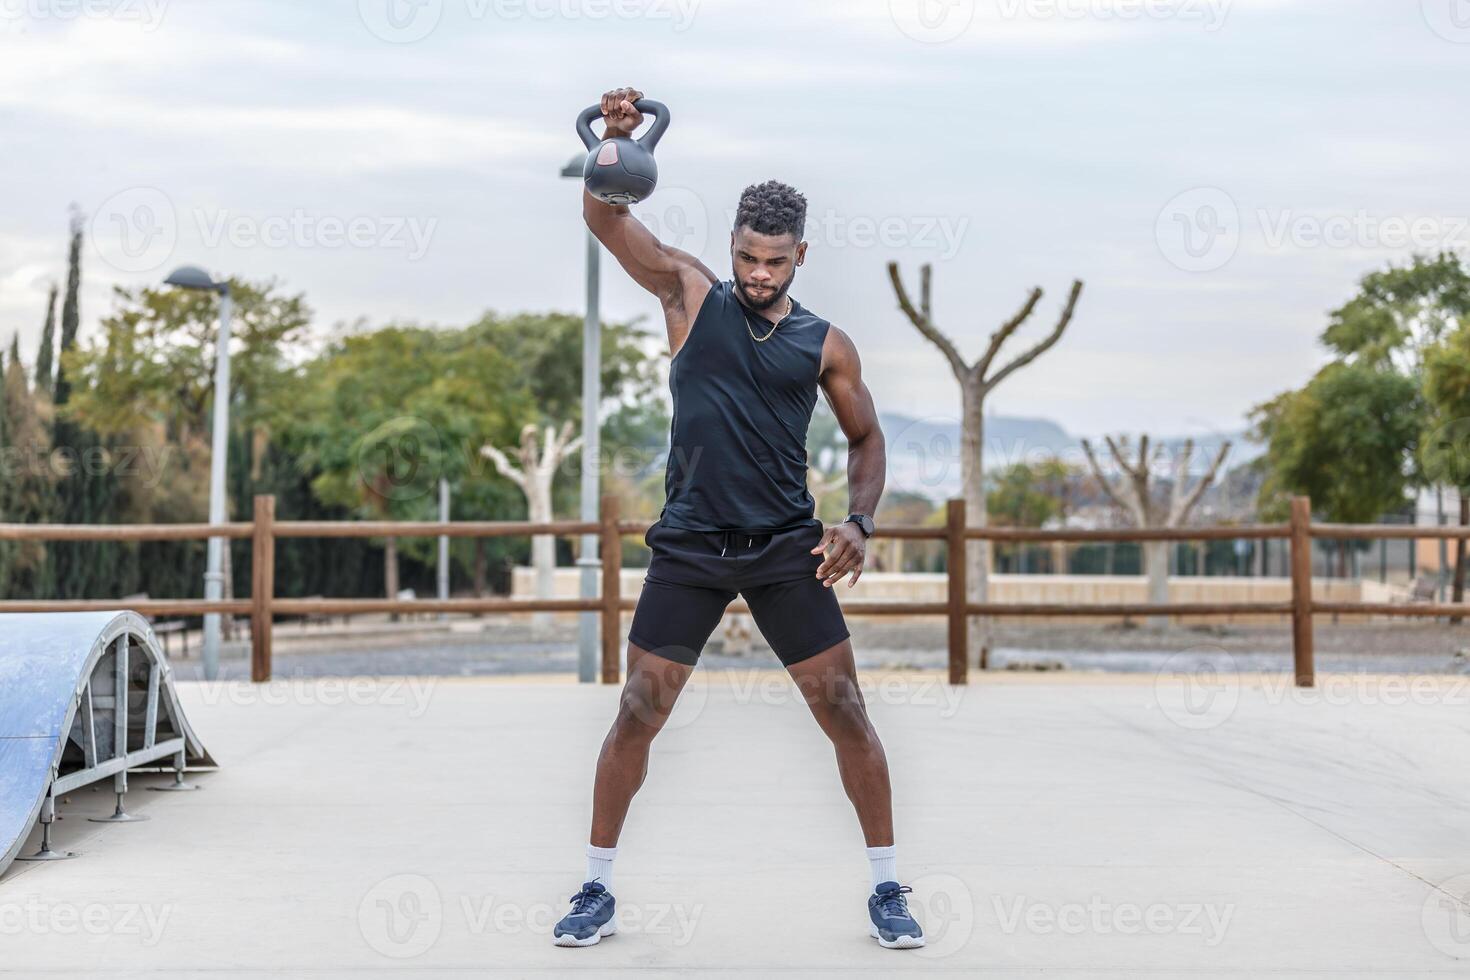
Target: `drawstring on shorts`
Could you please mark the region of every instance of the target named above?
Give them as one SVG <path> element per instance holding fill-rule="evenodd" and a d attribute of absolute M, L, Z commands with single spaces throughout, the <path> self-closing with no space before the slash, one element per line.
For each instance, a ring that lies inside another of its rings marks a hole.
<path fill-rule="evenodd" d="M 721 557 L 725 556 L 731 541 L 734 532 L 726 531 L 723 536 L 722 545 Z M 753 542 L 753 538 L 747 537 L 747 548 L 751 546 Z"/>

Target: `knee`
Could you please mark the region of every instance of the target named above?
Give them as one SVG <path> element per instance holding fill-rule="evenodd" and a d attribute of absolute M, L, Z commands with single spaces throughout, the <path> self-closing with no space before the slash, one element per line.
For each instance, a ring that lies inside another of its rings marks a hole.
<path fill-rule="evenodd" d="M 824 729 L 834 743 L 850 744 L 868 741 L 873 733 L 864 702 L 856 687 L 852 686 L 851 690 L 835 690 L 831 696 L 814 705 L 817 710 Z"/>
<path fill-rule="evenodd" d="M 630 678 L 623 688 L 613 728 L 614 736 L 623 739 L 651 739 L 661 728 L 668 709 L 660 704 L 660 699 L 650 685 Z"/>

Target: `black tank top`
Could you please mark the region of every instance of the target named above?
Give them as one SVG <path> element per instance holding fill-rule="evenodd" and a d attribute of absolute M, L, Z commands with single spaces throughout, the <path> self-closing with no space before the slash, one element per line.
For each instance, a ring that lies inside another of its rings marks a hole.
<path fill-rule="evenodd" d="M 669 370 L 673 409 L 670 453 L 666 473 L 666 500 L 660 521 L 667 526 L 700 531 L 772 531 L 819 524 L 807 486 L 807 432 L 816 402 L 823 344 L 830 324 L 792 300 L 791 312 L 774 331 L 772 322 L 744 308 L 735 294 L 732 280 L 713 284 Z M 770 338 L 758 343 L 753 336 Z"/>

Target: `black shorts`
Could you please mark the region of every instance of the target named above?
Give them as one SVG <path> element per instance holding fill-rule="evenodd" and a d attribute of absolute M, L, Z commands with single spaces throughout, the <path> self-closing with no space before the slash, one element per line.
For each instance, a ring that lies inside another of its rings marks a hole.
<path fill-rule="evenodd" d="M 630 628 L 629 642 L 669 660 L 693 666 L 728 605 L 739 594 L 746 600 L 757 627 L 784 665 L 790 666 L 846 640 L 850 635 L 833 588 L 826 587 L 814 575 L 824 556 L 810 552 L 822 539 L 824 528 L 817 524 L 761 534 L 692 531 L 657 523 L 651 526 L 643 539 L 653 554 Z"/>

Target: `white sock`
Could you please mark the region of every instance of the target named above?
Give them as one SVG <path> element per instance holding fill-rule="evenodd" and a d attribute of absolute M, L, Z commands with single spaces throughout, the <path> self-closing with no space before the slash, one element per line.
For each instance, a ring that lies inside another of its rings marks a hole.
<path fill-rule="evenodd" d="M 872 878 L 872 885 L 875 892 L 879 884 L 890 881 L 897 881 L 896 860 L 896 844 L 880 847 L 867 847 L 866 851 L 869 859 Z"/>
<path fill-rule="evenodd" d="M 612 889 L 612 880 L 613 864 L 617 851 L 616 847 L 606 848 L 594 846 L 589 843 L 586 850 L 587 858 L 587 875 L 584 881 L 598 880 L 610 893 Z"/>

